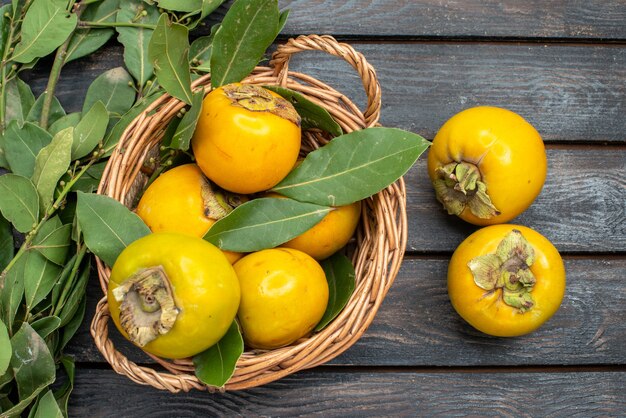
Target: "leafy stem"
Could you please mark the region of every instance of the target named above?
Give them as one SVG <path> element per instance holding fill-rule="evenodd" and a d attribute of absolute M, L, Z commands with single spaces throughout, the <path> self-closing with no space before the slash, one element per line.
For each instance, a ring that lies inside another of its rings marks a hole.
<path fill-rule="evenodd" d="M 9 54 L 11 51 L 11 47 L 14 39 L 15 23 L 15 15 L 9 19 L 11 20 L 7 41 L 5 45 L 1 63 L 0 64 L 1 68 L 0 107 L 0 132 L 4 132 L 6 113 L 6 85 L 9 80 L 7 72 L 7 67 Z"/>
<path fill-rule="evenodd" d="M 73 283 L 74 279 L 78 272 L 78 270 L 87 251 L 87 246 L 79 244 L 78 249 L 70 275 L 67 283 Z M 63 290 L 59 298 L 59 300 L 52 312 L 51 315 L 55 316 L 59 315 L 66 302 L 69 295 L 70 290 L 71 286 L 66 285 Z"/>
<path fill-rule="evenodd" d="M 100 153 L 89 160 L 76 175 L 72 177 L 72 179 L 65 184 L 59 195 L 51 206 L 46 211 L 44 215 L 40 220 L 27 235 L 24 241 L 16 254 L 6 267 L 2 273 L 3 277 L 12 268 L 25 252 L 29 250 L 32 242 L 38 232 L 45 222 L 53 216 L 60 207 L 67 195 L 71 190 L 73 186 L 87 170 L 98 160 Z"/>
<path fill-rule="evenodd" d="M 79 28 L 104 28 L 127 27 L 132 27 L 137 28 L 150 29 L 154 30 L 156 27 L 156 25 L 136 23 L 130 22 L 105 22 L 85 21 L 81 21 L 77 24 Z"/>
<path fill-rule="evenodd" d="M 48 81 L 44 94 L 45 94 L 40 120 L 40 127 L 44 129 L 48 129 L 48 123 L 52 104 L 56 87 L 60 74 L 62 68 L 65 61 L 68 46 L 72 36 L 70 35 L 67 39 L 57 50 Z"/>

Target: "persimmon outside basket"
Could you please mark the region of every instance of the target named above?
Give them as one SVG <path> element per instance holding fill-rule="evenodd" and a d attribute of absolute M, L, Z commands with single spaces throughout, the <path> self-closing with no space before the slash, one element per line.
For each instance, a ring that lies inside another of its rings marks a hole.
<path fill-rule="evenodd" d="M 300 370 L 314 367 L 329 361 L 346 350 L 359 339 L 373 320 L 399 269 L 405 251 L 407 234 L 405 185 L 401 177 L 397 182 L 364 201 L 361 219 L 356 235 L 356 244 L 352 258 L 356 273 L 356 289 L 342 312 L 322 331 L 285 347 L 268 351 L 257 350 L 244 352 L 237 364 L 234 374 L 222 390 L 241 390 L 269 383 Z M 277 48 L 268 67 L 258 67 L 242 82 L 257 85 L 278 85 L 298 92 L 327 110 L 340 125 L 345 133 L 377 125 L 381 107 L 381 91 L 374 68 L 353 48 L 328 36 L 309 35 L 290 40 Z M 159 143 L 168 124 L 186 105 L 182 102 L 165 94 L 152 104 L 127 127 L 105 169 L 98 193 L 109 196 L 130 207 L 146 184 L 147 178 L 141 171 L 145 161 Z M 91 333 L 98 348 L 115 371 L 138 383 L 173 392 L 195 390 L 217 390 L 204 384 L 195 376 L 191 359 L 170 361 L 150 355 L 163 369 L 137 365 L 116 349 L 108 336 L 109 312 L 106 296 L 99 301 L 91 326 Z M 289 71 L 290 57 L 295 53 L 313 50 L 323 51 L 346 60 L 360 74 L 367 96 L 367 107 L 363 113 L 345 96 L 331 87 L 307 75 Z M 331 140 L 327 134 L 318 130 L 303 131 L 302 154 L 317 148 Z M 101 287 L 105 296 L 110 270 L 101 260 L 96 260 Z M 210 89 L 210 74 L 196 80 L 192 86 L 194 90 L 203 89 L 207 93 Z"/>

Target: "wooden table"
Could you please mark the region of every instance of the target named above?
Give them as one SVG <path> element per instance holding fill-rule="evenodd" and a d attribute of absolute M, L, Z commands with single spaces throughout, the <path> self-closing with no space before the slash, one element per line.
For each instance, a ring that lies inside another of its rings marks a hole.
<path fill-rule="evenodd" d="M 409 235 L 406 257 L 402 269 L 373 324 L 357 344 L 327 365 L 299 373 L 269 385 L 245 391 L 222 394 L 199 392 L 172 394 L 137 385 L 110 370 L 91 340 L 87 327 L 100 294 L 95 275 L 90 286 L 86 322 L 69 349 L 77 362 L 76 387 L 70 402 L 70 415 L 84 417 L 246 415 L 389 415 L 626 416 L 626 179 L 626 3 L 622 0 L 557 1 L 403 0 L 280 1 L 292 11 L 282 39 L 303 33 L 331 34 L 354 45 L 376 67 L 383 90 L 382 124 L 407 129 L 431 139 L 445 120 L 460 110 L 477 105 L 497 105 L 518 112 L 537 128 L 547 144 L 549 169 L 545 187 L 536 202 L 514 222 L 534 228 L 550 239 L 564 256 L 568 281 L 565 299 L 558 313 L 542 328 L 529 336 L 506 339 L 487 337 L 464 323 L 451 307 L 446 293 L 446 269 L 451 252 L 475 228 L 445 214 L 435 199 L 422 158 L 407 175 Z M 97 54 L 67 66 L 60 81 L 59 98 L 69 112 L 80 110 L 87 85 L 102 71 L 123 64 L 121 48 L 113 41 Z M 355 72 L 344 62 L 317 52 L 297 55 L 291 67 L 322 79 L 363 105 L 366 100 Z M 42 91 L 47 71 L 46 67 L 31 73 L 28 80 Z M 148 363 L 149 359 L 118 339 L 121 349 L 138 362 Z"/>

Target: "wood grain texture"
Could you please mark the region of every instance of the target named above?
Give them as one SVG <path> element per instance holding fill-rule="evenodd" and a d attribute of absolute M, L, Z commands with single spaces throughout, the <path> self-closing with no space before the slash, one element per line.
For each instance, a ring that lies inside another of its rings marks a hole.
<path fill-rule="evenodd" d="M 607 252 L 626 252 L 626 180 L 623 175 L 626 171 L 626 148 L 584 148 L 568 149 L 560 147 L 548 150 L 548 172 L 546 182 L 540 195 L 527 210 L 511 222 L 532 227 L 552 241 L 559 251 L 568 253 Z M 423 253 L 435 251 L 452 252 L 464 238 L 477 228 L 447 213 L 436 199 L 427 174 L 425 155 L 406 175 L 407 189 L 407 205 L 409 224 L 408 250 Z"/>
<path fill-rule="evenodd" d="M 95 418 L 116 417 L 155 417 L 240 416 L 426 416 L 495 416 L 518 417 L 544 416 L 559 417 L 623 416 L 626 412 L 623 392 L 626 388 L 626 372 L 599 373 L 595 372 L 567 373 L 466 373 L 444 372 L 440 373 L 398 372 L 375 373 L 368 371 L 341 372 L 340 369 L 301 372 L 269 385 L 244 391 L 213 394 L 202 392 L 172 394 L 137 385 L 109 370 L 78 369 L 76 379 L 76 385 L 69 406 L 69 416 L 87 416 Z"/>
<path fill-rule="evenodd" d="M 345 36 L 386 37 L 509 37 L 529 39 L 553 37 L 558 38 L 587 39 L 591 38 L 614 39 L 626 39 L 626 6 L 623 1 L 581 0 L 574 1 L 560 0 L 547 2 L 535 0 L 521 2 L 516 0 L 449 0 L 445 1 L 431 0 L 422 1 L 406 0 L 279 0 L 280 9 L 289 8 L 291 12 L 283 34 L 333 34 Z M 230 0 L 210 17 L 209 25 L 221 20 L 231 2 Z"/>
<path fill-rule="evenodd" d="M 626 275 L 626 259 L 601 260 L 569 257 L 566 262 L 568 284 L 565 298 L 560 309 L 552 319 L 536 332 L 527 336 L 509 339 L 489 337 L 473 329 L 456 314 L 448 299 L 446 285 L 447 259 L 406 258 L 399 274 L 373 323 L 361 339 L 346 352 L 330 363 L 338 365 L 375 366 L 428 366 L 573 365 L 626 364 L 626 325 L 621 317 L 626 300 L 626 289 L 623 279 Z M 67 351 L 81 362 L 98 362 L 103 361 L 88 332 L 88 322 L 84 323 Z M 149 363 L 149 358 L 121 337 L 113 324 L 109 324 L 114 341 L 120 351 L 136 362 Z M 91 320 L 100 292 L 94 276 L 89 289 L 87 322 Z"/>
<path fill-rule="evenodd" d="M 626 84 L 626 48 L 607 46 L 522 45 L 510 44 L 397 43 L 377 44 L 360 43 L 354 45 L 376 69 L 382 86 L 383 102 L 381 124 L 410 130 L 431 139 L 443 123 L 454 114 L 466 108 L 481 105 L 492 105 L 508 108 L 520 114 L 535 126 L 546 142 L 626 142 Z M 58 97 L 68 112 L 81 110 L 85 92 L 93 79 L 106 70 L 123 64 L 120 46 L 110 45 L 91 57 L 72 62 L 63 70 L 57 91 Z M 318 52 L 294 55 L 290 68 L 304 72 L 327 82 L 363 107 L 365 103 L 365 96 L 356 72 L 343 61 Z M 48 74 L 45 66 L 24 74 L 38 95 L 44 89 Z"/>

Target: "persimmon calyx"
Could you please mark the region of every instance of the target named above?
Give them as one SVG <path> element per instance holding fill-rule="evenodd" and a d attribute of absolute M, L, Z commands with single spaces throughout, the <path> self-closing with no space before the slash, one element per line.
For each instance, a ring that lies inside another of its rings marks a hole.
<path fill-rule="evenodd" d="M 238 206 L 242 204 L 244 200 L 240 195 L 234 194 L 223 190 L 214 185 L 207 179 L 204 178 L 201 184 L 201 192 L 204 208 L 204 214 L 208 219 L 218 220 L 226 216 Z"/>
<path fill-rule="evenodd" d="M 276 97 L 269 93 L 269 91 L 259 86 L 243 84 L 244 85 L 231 84 L 223 87 L 224 94 L 231 100 L 232 105 L 242 107 L 250 111 L 257 112 L 268 112 L 287 120 L 299 126 L 301 125 L 301 118 L 293 106 L 285 99 L 281 97 Z"/>
<path fill-rule="evenodd" d="M 504 237 L 498 246 L 495 254 L 487 254 L 476 257 L 467 263 L 472 273 L 476 286 L 490 292 L 501 290 L 503 302 L 523 313 L 529 311 L 535 304 L 531 293 L 536 282 L 535 278 L 530 268 L 534 262 L 534 249 L 523 236 L 519 230 L 515 229 Z"/>
<path fill-rule="evenodd" d="M 162 266 L 157 266 L 142 270 L 129 278 L 112 292 L 116 301 L 120 302 L 120 325 L 128 335 L 129 339 L 141 348 L 161 335 L 168 333 L 175 324 L 179 311 L 175 304 L 170 283 Z"/>
<path fill-rule="evenodd" d="M 482 180 L 481 172 L 476 165 L 466 162 L 452 162 L 436 169 L 435 171 L 437 178 L 433 180 L 433 184 L 436 194 L 437 199 L 442 203 L 449 214 L 459 215 L 467 208 L 476 216 L 483 219 L 489 219 L 500 214 L 498 210 L 493 204 L 487 192 L 487 186 Z"/>

